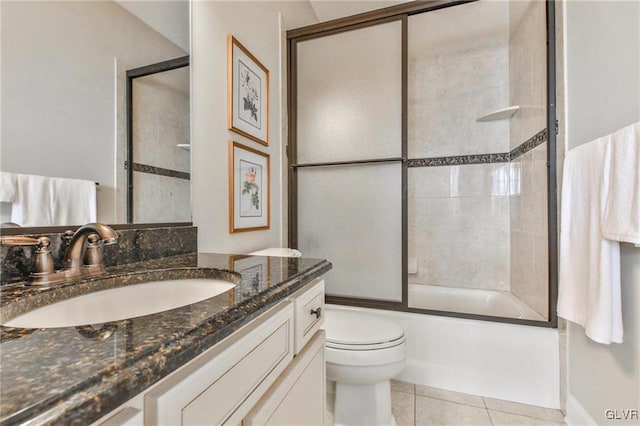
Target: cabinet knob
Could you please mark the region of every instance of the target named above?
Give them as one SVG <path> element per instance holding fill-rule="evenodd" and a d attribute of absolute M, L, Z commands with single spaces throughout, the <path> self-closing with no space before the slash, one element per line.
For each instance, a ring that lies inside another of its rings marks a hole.
<path fill-rule="evenodd" d="M 314 310 L 312 309 L 310 312 L 310 314 L 315 315 L 317 319 L 321 317 L 321 307 L 318 307 L 318 308 Z"/>

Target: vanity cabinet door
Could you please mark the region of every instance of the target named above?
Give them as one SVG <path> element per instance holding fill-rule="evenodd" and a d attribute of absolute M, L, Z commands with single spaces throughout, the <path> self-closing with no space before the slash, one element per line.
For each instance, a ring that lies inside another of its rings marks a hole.
<path fill-rule="evenodd" d="M 301 352 L 295 357 L 293 361 L 244 420 L 242 426 L 307 426 L 318 426 L 324 424 L 325 400 L 325 385 L 326 381 L 324 349 L 325 335 L 323 330 L 317 332 Z"/>
<path fill-rule="evenodd" d="M 288 365 L 293 357 L 293 307 L 290 302 L 279 312 L 263 321 L 256 327 L 238 340 L 221 351 L 217 350 L 209 354 L 205 353 L 205 358 L 190 364 L 188 369 L 178 372 L 145 395 L 145 425 L 209 425 L 238 424 Z"/>
<path fill-rule="evenodd" d="M 320 279 L 316 279 L 299 293 L 294 294 L 293 298 L 295 303 L 295 353 L 298 354 L 316 332 L 324 324 L 325 311 L 324 300 L 325 296 L 324 287 L 324 280 Z"/>

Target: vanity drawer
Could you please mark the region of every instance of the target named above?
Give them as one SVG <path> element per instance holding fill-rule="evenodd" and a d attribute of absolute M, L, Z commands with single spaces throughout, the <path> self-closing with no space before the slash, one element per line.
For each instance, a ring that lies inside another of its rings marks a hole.
<path fill-rule="evenodd" d="M 293 357 L 293 307 L 290 302 L 284 309 L 265 321 L 241 340 L 209 358 L 207 362 L 198 368 L 177 375 L 167 382 L 145 395 L 145 424 L 197 425 L 210 424 L 237 424 L 245 415 L 287 366 Z"/>
<path fill-rule="evenodd" d="M 324 281 L 320 279 L 316 279 L 299 294 L 296 293 L 294 301 L 295 305 L 295 353 L 298 354 L 315 333 L 323 325 L 325 313 L 324 300 Z"/>

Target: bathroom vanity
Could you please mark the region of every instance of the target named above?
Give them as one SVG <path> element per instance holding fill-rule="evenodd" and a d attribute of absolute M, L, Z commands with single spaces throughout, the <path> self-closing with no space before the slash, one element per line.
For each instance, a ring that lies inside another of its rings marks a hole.
<path fill-rule="evenodd" d="M 235 287 L 212 298 L 166 311 L 134 318 L 93 325 L 38 329 L 2 327 L 0 360 L 2 396 L 0 402 L 2 424 L 95 424 L 100 425 L 201 424 L 323 424 L 325 390 L 324 332 L 320 329 L 324 316 L 324 284 L 321 277 L 332 267 L 326 260 L 314 259 L 212 254 L 189 254 L 108 268 L 105 276 L 89 278 L 47 289 L 27 287 L 20 283 L 4 285 L 2 291 L 2 324 L 21 312 L 94 291 L 167 279 L 208 277 L 233 282 Z"/>

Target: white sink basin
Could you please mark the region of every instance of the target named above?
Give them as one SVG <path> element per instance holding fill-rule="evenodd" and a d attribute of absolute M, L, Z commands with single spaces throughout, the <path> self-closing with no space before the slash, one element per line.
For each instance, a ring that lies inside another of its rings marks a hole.
<path fill-rule="evenodd" d="M 50 328 L 76 326 L 116 321 L 165 311 L 195 303 L 223 293 L 233 288 L 235 284 L 225 281 L 213 279 L 181 279 L 179 280 L 154 281 L 94 292 L 58 302 L 35 309 L 12 319 L 2 324 L 8 327 L 31 328 Z"/>

